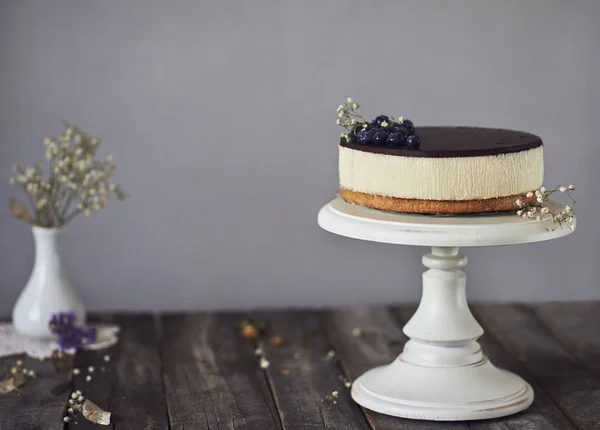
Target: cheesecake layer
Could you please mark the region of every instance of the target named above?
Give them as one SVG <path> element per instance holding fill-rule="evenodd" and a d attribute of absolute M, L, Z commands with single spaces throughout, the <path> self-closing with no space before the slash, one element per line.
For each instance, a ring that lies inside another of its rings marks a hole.
<path fill-rule="evenodd" d="M 504 146 L 504 152 L 491 155 L 468 155 L 470 147 L 463 147 L 462 152 L 456 143 L 448 148 L 454 148 L 455 156 L 442 155 L 444 152 L 427 151 L 427 139 L 422 139 L 422 149 L 417 151 L 367 147 L 355 149 L 357 146 L 339 145 L 339 170 L 340 188 L 361 193 L 407 199 L 454 201 L 485 199 L 518 195 L 537 189 L 542 185 L 544 170 L 542 141 L 537 138 L 538 142 L 533 148 L 516 151 L 512 151 L 502 144 L 496 144 L 497 149 L 492 146 L 489 150 L 498 150 Z M 400 155 L 390 151 L 404 151 L 410 155 Z"/>

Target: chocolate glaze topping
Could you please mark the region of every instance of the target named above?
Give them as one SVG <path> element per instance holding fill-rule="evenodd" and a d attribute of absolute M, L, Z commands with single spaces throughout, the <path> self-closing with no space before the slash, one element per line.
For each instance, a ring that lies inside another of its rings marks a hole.
<path fill-rule="evenodd" d="M 432 158 L 445 157 L 467 157 L 495 155 L 522 151 L 542 146 L 542 141 L 538 136 L 525 132 L 502 129 L 471 127 L 459 127 L 438 126 L 434 127 L 416 127 L 416 133 L 421 141 L 420 149 L 412 149 L 373 145 L 354 142 L 347 142 L 343 137 L 340 142 L 341 146 L 357 150 L 368 152 L 411 157 L 427 157 Z"/>

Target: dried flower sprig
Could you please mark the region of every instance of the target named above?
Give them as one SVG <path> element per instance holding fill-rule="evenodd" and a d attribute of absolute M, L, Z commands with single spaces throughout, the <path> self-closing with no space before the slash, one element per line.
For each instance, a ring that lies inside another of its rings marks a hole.
<path fill-rule="evenodd" d="M 349 96 L 344 103 L 338 106 L 337 110 L 338 118 L 336 123 L 346 129 L 349 133 L 343 133 L 340 135 L 348 140 L 355 126 L 360 125 L 366 128 L 367 123 L 360 112 L 360 105 Z"/>
<path fill-rule="evenodd" d="M 28 206 L 14 199 L 10 199 L 10 209 L 14 217 L 28 223 L 44 227 L 62 227 L 82 212 L 86 216 L 103 208 L 112 193 L 121 201 L 126 197 L 120 186 L 110 181 L 116 170 L 116 165 L 112 163 L 111 154 L 100 160 L 94 159 L 101 141 L 80 130 L 76 127 L 66 124 L 63 132 L 57 138 L 45 138 L 48 178 L 43 178 L 44 174 L 42 163 L 37 163 L 32 167 L 13 166 L 14 177 L 11 177 L 9 182 L 18 186 L 26 193 Z"/>
<path fill-rule="evenodd" d="M 517 216 L 524 218 L 535 219 L 538 221 L 550 220 L 557 224 L 557 228 L 565 226 L 572 230 L 575 230 L 575 213 L 574 206 L 576 202 L 572 194 L 575 189 L 574 185 L 564 186 L 560 185 L 549 191 L 544 186 L 534 192 L 527 193 L 526 197 L 531 198 L 536 197 L 536 203 L 529 205 L 519 199 L 515 202 L 518 208 Z M 551 196 L 556 193 L 562 193 L 568 196 L 571 201 L 571 205 L 566 205 L 562 210 L 558 211 L 554 210 L 546 204 Z"/>
<path fill-rule="evenodd" d="M 94 343 L 96 340 L 96 328 L 94 327 L 85 328 L 75 325 L 76 316 L 72 310 L 67 312 L 61 312 L 57 314 L 53 314 L 49 323 L 49 328 L 51 332 L 57 336 L 58 345 L 61 350 L 77 348 L 86 343 Z"/>

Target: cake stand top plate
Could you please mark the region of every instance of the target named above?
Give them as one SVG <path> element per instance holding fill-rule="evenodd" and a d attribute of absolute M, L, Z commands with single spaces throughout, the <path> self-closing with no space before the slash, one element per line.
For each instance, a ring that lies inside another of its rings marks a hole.
<path fill-rule="evenodd" d="M 348 203 L 339 197 L 324 206 L 318 214 L 318 223 L 320 227 L 332 233 L 357 239 L 384 243 L 426 246 L 457 247 L 509 245 L 537 242 L 553 239 L 568 235 L 572 230 L 565 226 L 560 226 L 548 220 L 538 221 L 534 219 L 525 219 L 518 217 L 514 213 L 496 214 L 452 215 L 435 215 L 401 214 L 376 210 Z M 553 201 L 547 203 L 551 210 L 561 210 L 565 207 Z"/>

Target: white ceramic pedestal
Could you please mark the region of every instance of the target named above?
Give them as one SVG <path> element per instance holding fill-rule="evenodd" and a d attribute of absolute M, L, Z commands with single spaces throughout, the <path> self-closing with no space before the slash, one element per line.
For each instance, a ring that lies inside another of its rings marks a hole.
<path fill-rule="evenodd" d="M 519 218 L 514 214 L 503 214 L 460 216 L 432 216 L 388 213 L 350 204 L 339 198 L 322 207 L 317 221 L 322 228 L 333 233 L 362 240 L 397 244 L 431 246 L 431 252 L 424 255 L 423 264 L 430 269 L 423 273 L 423 293 L 419 308 L 403 330 L 409 338 L 401 355 L 389 365 L 370 369 L 352 384 L 352 395 L 355 401 L 366 408 L 385 414 L 415 419 L 448 421 L 486 419 L 509 415 L 525 409 L 532 403 L 534 395 L 530 385 L 517 375 L 497 368 L 483 355 L 477 340 L 484 332 L 469 310 L 465 294 L 466 276 L 461 269 L 467 264 L 467 258 L 459 253 L 459 247 L 503 245 L 535 242 L 557 238 L 569 234 L 571 229 L 558 227 L 549 221 L 540 221 Z"/>

